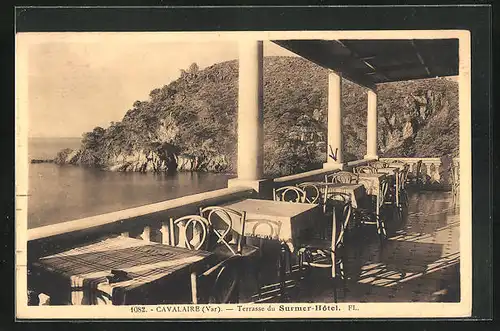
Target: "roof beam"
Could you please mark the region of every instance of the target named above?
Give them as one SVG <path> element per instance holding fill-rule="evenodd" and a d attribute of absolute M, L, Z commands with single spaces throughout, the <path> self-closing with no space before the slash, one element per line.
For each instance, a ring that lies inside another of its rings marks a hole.
<path fill-rule="evenodd" d="M 322 67 L 336 71 L 342 74 L 343 77 L 358 84 L 370 89 L 374 89 L 375 85 L 373 81 L 370 77 L 345 70 L 346 65 L 344 63 L 353 57 L 341 57 L 335 56 L 333 52 L 327 49 L 332 41 L 322 40 L 273 40 L 274 43 Z"/>
<path fill-rule="evenodd" d="M 426 72 L 430 77 L 431 75 L 431 73 L 423 58 L 420 53 L 416 45 L 415 44 L 414 40 L 411 40 L 411 44 L 415 51 L 418 58 L 420 62 L 424 67 L 426 71 Z"/>
<path fill-rule="evenodd" d="M 369 60 L 375 58 L 374 56 L 368 57 L 362 57 L 356 53 L 356 52 L 351 49 L 343 42 L 339 40 L 334 40 L 338 43 L 345 48 L 351 52 L 352 56 L 353 57 L 361 61 L 367 66 L 375 72 L 384 78 L 384 80 L 388 80 L 388 78 L 386 74 L 382 70 L 375 67 L 371 64 L 367 62 Z"/>

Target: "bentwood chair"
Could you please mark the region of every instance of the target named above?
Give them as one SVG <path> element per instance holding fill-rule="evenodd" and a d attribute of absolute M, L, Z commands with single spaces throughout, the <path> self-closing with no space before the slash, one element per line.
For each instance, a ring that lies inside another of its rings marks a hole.
<path fill-rule="evenodd" d="M 363 173 L 369 173 L 367 174 L 373 173 L 377 173 L 377 169 L 372 166 L 366 165 L 362 166 L 359 166 L 354 168 L 354 172 L 358 174 Z"/>
<path fill-rule="evenodd" d="M 270 256 L 264 256 L 263 252 L 265 251 L 264 243 L 268 240 L 279 240 L 278 238 L 281 228 L 281 222 L 274 220 L 255 218 L 255 219 L 246 219 L 246 231 L 254 238 L 258 240 L 258 244 L 260 256 L 260 263 L 263 263 Z M 257 281 L 258 291 L 255 296 L 255 302 L 264 302 L 274 298 L 277 290 L 283 299 L 285 295 L 286 282 L 287 256 L 286 245 L 280 244 L 279 256 L 276 262 L 278 272 L 277 276 L 279 281 L 273 284 L 267 284 L 264 292 L 262 292 L 261 282 L 262 276 L 260 271 L 257 276 Z"/>
<path fill-rule="evenodd" d="M 336 192 L 329 195 L 325 202 L 331 222 L 330 232 L 328 238 L 322 239 L 313 238 L 303 243 L 302 247 L 298 250 L 299 266 L 300 270 L 305 273 L 304 278 L 306 280 L 311 268 L 327 268 L 331 270 L 330 276 L 333 282 L 333 290 L 334 302 L 338 301 L 337 292 L 337 279 L 343 279 L 344 299 L 346 295 L 346 282 L 347 278 L 345 272 L 345 252 L 344 239 L 348 224 L 352 216 L 352 208 L 349 194 L 339 193 Z"/>
<path fill-rule="evenodd" d="M 247 245 L 245 238 L 246 212 L 240 212 L 226 207 L 218 206 L 208 206 L 210 207 L 200 208 L 200 215 L 208 220 L 210 234 L 206 250 L 213 251 L 219 260 L 225 260 L 233 256 L 241 256 L 242 260 L 241 265 L 246 266 L 250 264 L 253 268 L 255 279 L 259 283 L 260 274 L 259 265 L 259 248 L 252 245 Z"/>
<path fill-rule="evenodd" d="M 375 162 L 371 162 L 369 165 L 377 169 L 386 168 L 388 167 L 388 164 L 386 162 L 378 161 L 374 161 Z"/>
<path fill-rule="evenodd" d="M 353 184 L 358 184 L 359 180 L 359 176 L 360 175 L 345 171 L 341 171 L 339 172 L 325 175 L 325 182 L 328 183 L 334 183 Z"/>
<path fill-rule="evenodd" d="M 307 194 L 305 190 L 299 187 L 293 186 L 285 186 L 277 189 L 273 187 L 273 200 L 278 201 L 298 203 L 306 203 L 307 198 Z"/>
<path fill-rule="evenodd" d="M 376 225 L 376 230 L 377 234 L 381 240 L 387 239 L 387 233 L 385 224 L 385 220 L 386 210 L 392 202 L 387 200 L 388 191 L 389 183 L 387 179 L 381 179 L 380 185 L 380 189 L 379 193 L 378 198 L 374 203 L 376 205 L 364 206 L 358 206 L 354 213 L 354 218 L 357 226 L 362 225 Z"/>
<path fill-rule="evenodd" d="M 208 249 L 215 252 L 217 256 L 227 257 L 235 255 L 249 256 L 255 254 L 258 249 L 253 246 L 246 245 L 245 240 L 245 234 L 246 212 L 241 212 L 228 208 L 220 206 L 208 206 L 210 207 L 200 208 L 200 215 L 208 221 L 210 231 L 210 235 L 208 245 Z"/>
<path fill-rule="evenodd" d="M 400 206 L 398 207 L 402 208 L 407 207 L 408 203 L 408 200 L 406 188 L 408 179 L 409 171 L 409 165 L 405 163 L 403 169 L 398 172 L 399 180 L 398 179 L 399 185 L 399 200 Z"/>
<path fill-rule="evenodd" d="M 309 182 L 305 182 L 301 183 L 296 185 L 296 186 L 305 192 L 305 197 L 304 202 L 307 203 L 320 203 L 321 199 L 321 190 L 316 184 Z"/>
<path fill-rule="evenodd" d="M 239 299 L 239 291 L 240 271 L 242 267 L 243 258 L 239 255 L 233 255 L 220 262 L 216 265 L 203 272 L 198 278 L 200 292 L 199 295 L 199 302 L 203 304 L 215 304 L 238 303 Z"/>
<path fill-rule="evenodd" d="M 401 160 L 395 159 L 397 160 L 393 160 L 389 161 L 389 165 L 394 164 L 396 165 L 405 164 L 405 162 Z"/>
<path fill-rule="evenodd" d="M 172 246 L 187 248 L 191 250 L 206 249 L 208 236 L 209 236 L 209 223 L 207 219 L 198 215 L 188 215 L 176 219 L 170 218 L 169 237 L 169 244 Z"/>
<path fill-rule="evenodd" d="M 423 185 L 423 175 L 421 172 L 422 164 L 422 160 L 418 160 L 416 164 L 413 167 L 413 172 L 408 171 L 407 175 L 406 184 L 415 184 L 419 186 Z"/>
<path fill-rule="evenodd" d="M 273 189 L 273 197 L 274 201 L 280 201 L 294 203 L 317 203 L 320 198 L 320 194 L 316 195 L 319 191 L 319 188 L 309 183 L 304 183 L 301 187 L 295 186 L 285 186 L 277 189 Z M 286 275 L 292 275 L 292 256 L 290 249 L 285 243 L 281 242 L 280 245 L 280 253 L 278 269 L 281 286 L 282 296 L 286 296 L 285 288 L 286 280 Z M 308 191 L 311 195 L 308 195 Z"/>

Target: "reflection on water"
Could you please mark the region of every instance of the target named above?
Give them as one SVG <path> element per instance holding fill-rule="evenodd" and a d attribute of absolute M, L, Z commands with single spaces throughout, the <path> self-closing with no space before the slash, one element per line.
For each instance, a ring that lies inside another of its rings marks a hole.
<path fill-rule="evenodd" d="M 96 169 L 88 169 L 72 166 L 59 166 L 52 164 L 31 164 L 29 175 L 28 224 L 28 228 L 32 228 L 124 209 L 162 201 L 192 194 L 223 188 L 227 186 L 227 180 L 230 176 L 222 174 L 186 172 L 170 174 L 152 174 L 112 172 L 101 171 Z"/>

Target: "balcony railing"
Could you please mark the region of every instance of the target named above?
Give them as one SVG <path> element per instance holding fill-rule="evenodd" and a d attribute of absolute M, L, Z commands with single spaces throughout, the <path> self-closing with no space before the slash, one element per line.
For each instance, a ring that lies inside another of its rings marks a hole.
<path fill-rule="evenodd" d="M 407 158 L 399 157 L 397 158 L 380 158 L 381 161 L 390 162 L 398 160 L 408 164 L 410 168 L 409 171 L 415 176 L 420 176 L 422 184 L 420 188 L 427 189 L 439 189 L 450 190 L 453 180 L 450 167 L 453 166 L 459 167 L 459 158 L 453 158 L 452 163 L 446 168 L 442 163 L 441 158 Z M 417 165 L 420 160 L 422 161 L 421 169 L 417 175 Z"/>

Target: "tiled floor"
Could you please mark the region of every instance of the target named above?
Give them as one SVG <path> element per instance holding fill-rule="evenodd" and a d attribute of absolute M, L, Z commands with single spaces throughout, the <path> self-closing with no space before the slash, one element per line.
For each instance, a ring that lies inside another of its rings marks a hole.
<path fill-rule="evenodd" d="M 354 229 L 346 239 L 347 259 L 345 270 L 349 278 L 346 283 L 347 290 L 345 298 L 342 289 L 338 290 L 340 302 L 430 302 L 459 301 L 459 221 L 458 208 L 451 207 L 451 194 L 447 192 L 423 191 L 424 192 L 409 192 L 409 207 L 400 221 L 392 219 L 387 222 L 389 237 L 385 245 L 381 246 L 374 228 L 369 226 L 359 229 Z M 300 282 L 300 286 L 290 290 L 290 302 L 333 302 L 333 289 L 329 274 L 329 269 L 314 269 L 308 277 Z M 264 267 L 264 271 L 273 269 L 272 264 Z"/>

